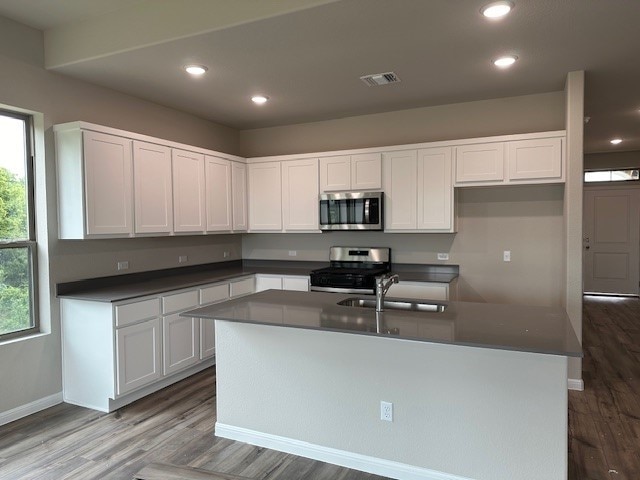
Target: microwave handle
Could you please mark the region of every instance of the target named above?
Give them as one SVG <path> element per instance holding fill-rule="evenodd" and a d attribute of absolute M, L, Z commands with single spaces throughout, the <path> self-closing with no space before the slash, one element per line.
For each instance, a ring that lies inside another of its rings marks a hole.
<path fill-rule="evenodd" d="M 364 223 L 369 225 L 370 221 L 370 204 L 371 200 L 369 199 L 365 199 L 364 206 Z"/>

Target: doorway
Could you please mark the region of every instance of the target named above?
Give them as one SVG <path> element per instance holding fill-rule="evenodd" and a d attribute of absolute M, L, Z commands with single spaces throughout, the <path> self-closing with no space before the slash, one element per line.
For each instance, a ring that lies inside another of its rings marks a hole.
<path fill-rule="evenodd" d="M 640 188 L 601 186 L 584 186 L 583 238 L 583 293 L 597 293 L 625 295 L 638 295 L 640 278 Z"/>

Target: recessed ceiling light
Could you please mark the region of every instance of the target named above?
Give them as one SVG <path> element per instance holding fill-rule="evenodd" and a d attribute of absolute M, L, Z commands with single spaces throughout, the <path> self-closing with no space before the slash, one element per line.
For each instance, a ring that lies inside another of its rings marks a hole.
<path fill-rule="evenodd" d="M 614 145 L 620 144 L 622 141 L 623 140 L 619 138 L 615 138 L 615 139 L 610 140 L 610 143 Z"/>
<path fill-rule="evenodd" d="M 266 103 L 269 99 L 268 97 L 261 95 L 256 95 L 251 98 L 251 99 L 253 102 L 260 105 Z"/>
<path fill-rule="evenodd" d="M 485 17 L 490 18 L 501 18 L 511 11 L 513 7 L 513 2 L 492 2 L 485 6 L 480 9 L 480 13 L 482 13 Z"/>
<path fill-rule="evenodd" d="M 505 56 L 495 59 L 493 62 L 497 67 L 504 68 L 508 67 L 514 64 L 518 58 L 517 56 L 513 55 L 508 55 L 510 56 Z"/>
<path fill-rule="evenodd" d="M 202 65 L 190 64 L 192 65 L 188 65 L 184 66 L 185 71 L 190 74 L 195 76 L 199 76 L 202 75 L 207 72 L 208 68 L 206 66 Z"/>
<path fill-rule="evenodd" d="M 511 11 L 514 6 L 513 2 L 507 1 L 497 1 L 484 6 L 480 11 L 485 17 L 494 19 L 503 17 Z"/>

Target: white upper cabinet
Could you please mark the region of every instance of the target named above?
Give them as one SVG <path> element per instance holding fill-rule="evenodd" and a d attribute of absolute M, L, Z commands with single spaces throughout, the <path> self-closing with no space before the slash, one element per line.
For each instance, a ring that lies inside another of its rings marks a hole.
<path fill-rule="evenodd" d="M 364 154 L 333 156 L 320 158 L 320 192 L 362 190 L 380 190 L 382 187 L 382 157 L 380 153 L 368 153 Z"/>
<path fill-rule="evenodd" d="M 451 232 L 455 230 L 454 219 L 454 197 L 452 177 L 452 150 L 449 146 L 442 148 L 432 148 L 418 150 L 417 167 L 417 229 L 422 230 L 442 231 Z"/>
<path fill-rule="evenodd" d="M 513 183 L 520 182 L 533 183 L 554 181 L 564 181 L 564 171 L 562 161 L 562 138 L 545 138 L 543 139 L 526 140 L 507 142 L 508 175 L 509 181 Z"/>
<path fill-rule="evenodd" d="M 491 143 L 467 145 L 456 147 L 456 184 L 470 183 L 497 182 L 501 182 L 504 178 L 504 164 L 505 146 L 504 142 L 499 142 L 495 143 Z"/>
<path fill-rule="evenodd" d="M 205 156 L 206 200 L 206 205 L 207 231 L 230 231 L 232 227 L 232 183 L 231 179 L 232 175 L 231 162 L 221 158 L 210 156 Z"/>
<path fill-rule="evenodd" d="M 54 126 L 56 157 L 59 239 L 118 238 L 141 236 L 159 236 L 184 233 L 198 234 L 247 230 L 248 223 L 246 166 L 240 158 L 179 144 L 170 141 L 83 122 L 72 122 Z M 212 187 L 206 190 L 207 180 Z M 208 161 L 205 169 L 205 153 Z"/>
<path fill-rule="evenodd" d="M 247 166 L 244 164 L 236 162 L 232 162 L 232 189 L 233 231 L 246 231 L 248 227 L 247 196 Z"/>
<path fill-rule="evenodd" d="M 87 234 L 132 234 L 132 142 L 124 138 L 92 132 L 84 132 L 84 155 L 86 207 L 86 218 Z"/>
<path fill-rule="evenodd" d="M 173 226 L 171 148 L 160 145 L 134 141 L 133 146 L 134 188 L 135 220 L 135 233 L 153 234 L 171 233 Z"/>
<path fill-rule="evenodd" d="M 174 222 L 174 232 L 205 232 L 205 182 L 204 155 L 197 153 L 181 150 L 173 149 L 172 154 L 173 188 Z"/>
<path fill-rule="evenodd" d="M 249 208 L 249 230 L 256 231 L 282 231 L 282 190 L 281 161 L 249 164 L 248 166 Z"/>
<path fill-rule="evenodd" d="M 347 191 L 351 189 L 351 156 L 346 155 L 334 156 L 320 158 L 320 191 L 324 192 L 341 191 Z"/>
<path fill-rule="evenodd" d="M 311 231 L 319 229 L 318 172 L 318 158 L 282 162 L 282 213 L 284 231 Z"/>
<path fill-rule="evenodd" d="M 385 201 L 385 230 L 401 232 L 424 232 L 445 233 L 454 232 L 455 226 L 452 174 L 452 158 L 451 147 L 409 150 L 385 153 L 383 161 Z"/>
<path fill-rule="evenodd" d="M 455 185 L 460 186 L 547 183 L 563 183 L 565 178 L 563 143 L 564 136 L 533 138 L 500 142 L 465 145 L 456 147 L 456 157 L 455 161 L 456 169 Z"/>
<path fill-rule="evenodd" d="M 369 153 L 365 154 L 351 155 L 351 190 L 379 190 L 382 186 L 382 178 L 381 153 Z"/>
<path fill-rule="evenodd" d="M 63 239 L 77 239 L 103 237 L 127 237 L 133 235 L 133 203 L 132 144 L 131 140 L 119 136 L 75 129 L 56 130 L 56 154 L 58 181 L 59 237 Z"/>
<path fill-rule="evenodd" d="M 412 150 L 385 153 L 383 162 L 384 168 L 385 216 L 385 230 L 415 230 L 417 226 L 417 150 Z"/>

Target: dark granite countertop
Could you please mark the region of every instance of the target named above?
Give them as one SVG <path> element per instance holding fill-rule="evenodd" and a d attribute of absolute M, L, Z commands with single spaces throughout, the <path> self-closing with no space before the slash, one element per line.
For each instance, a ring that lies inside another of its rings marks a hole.
<path fill-rule="evenodd" d="M 578 357 L 582 357 L 582 349 L 565 311 L 559 308 L 464 302 L 436 302 L 447 306 L 442 313 L 388 310 L 378 315 L 373 308 L 340 306 L 337 302 L 354 296 L 343 294 L 269 290 L 219 304 L 200 308 L 186 312 L 181 315 L 237 322 L 377 336 L 398 339 L 527 352 Z"/>
<path fill-rule="evenodd" d="M 234 261 L 122 275 L 57 284 L 57 297 L 103 302 L 118 302 L 166 292 L 229 280 L 255 274 L 265 274 L 303 276 L 309 275 L 312 270 L 329 266 L 327 262 L 259 260 Z M 427 282 L 449 283 L 458 277 L 458 266 L 446 266 L 414 265 L 401 264 L 393 266 L 393 273 L 398 273 L 401 280 Z"/>

